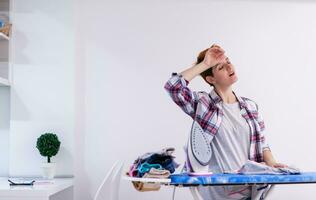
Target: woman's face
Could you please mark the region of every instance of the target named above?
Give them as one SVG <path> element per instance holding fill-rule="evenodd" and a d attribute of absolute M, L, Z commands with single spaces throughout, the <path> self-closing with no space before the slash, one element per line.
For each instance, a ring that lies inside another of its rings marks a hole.
<path fill-rule="evenodd" d="M 213 70 L 213 80 L 217 85 L 227 87 L 231 85 L 237 81 L 238 79 L 235 69 L 231 62 L 230 62 L 228 57 L 227 57 L 226 62 L 218 64 Z"/>

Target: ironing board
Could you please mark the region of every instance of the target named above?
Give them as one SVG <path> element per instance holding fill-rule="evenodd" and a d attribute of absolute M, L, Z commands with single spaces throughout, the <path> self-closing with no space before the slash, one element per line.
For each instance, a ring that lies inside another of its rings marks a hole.
<path fill-rule="evenodd" d="M 213 186 L 226 185 L 224 186 L 233 185 L 250 185 L 248 186 L 257 185 L 263 185 L 268 184 L 272 186 L 269 191 L 273 188 L 274 185 L 281 184 L 309 184 L 316 183 L 316 172 L 304 172 L 297 175 L 270 175 L 266 174 L 262 175 L 253 175 L 231 174 L 215 174 L 204 176 L 193 176 L 186 174 L 188 173 L 173 174 L 167 179 L 157 179 L 143 178 L 125 177 L 124 179 L 132 181 L 138 181 L 155 183 L 159 183 L 162 185 L 167 185 L 177 187 L 189 187 L 195 200 L 202 199 L 199 195 L 195 189 L 199 186 Z M 267 196 L 269 192 L 265 195 Z"/>
<path fill-rule="evenodd" d="M 297 175 L 270 175 L 266 174 L 262 175 L 253 175 L 231 174 L 214 174 L 206 176 L 190 176 L 186 173 L 178 174 L 174 174 L 170 176 L 170 185 L 181 186 L 196 186 L 201 185 L 205 186 L 218 185 L 249 185 L 272 184 L 297 184 L 312 183 L 316 183 L 316 172 L 304 172 Z"/>

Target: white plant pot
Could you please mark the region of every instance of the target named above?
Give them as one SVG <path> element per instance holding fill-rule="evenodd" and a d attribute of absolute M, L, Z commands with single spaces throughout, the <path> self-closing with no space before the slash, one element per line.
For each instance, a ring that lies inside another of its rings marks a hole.
<path fill-rule="evenodd" d="M 52 179 L 54 178 L 56 170 L 56 163 L 42 163 L 42 166 L 43 178 Z"/>

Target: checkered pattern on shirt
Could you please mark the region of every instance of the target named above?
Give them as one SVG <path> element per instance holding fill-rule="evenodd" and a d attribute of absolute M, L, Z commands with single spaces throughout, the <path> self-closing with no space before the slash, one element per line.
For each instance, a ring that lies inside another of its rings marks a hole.
<path fill-rule="evenodd" d="M 213 138 L 217 133 L 221 123 L 223 114 L 221 101 L 222 101 L 221 97 L 217 94 L 215 90 L 212 90 L 211 93 L 191 91 L 187 86 L 189 82 L 180 75 L 173 72 L 172 76 L 165 85 L 164 87 L 171 97 L 174 102 L 186 113 L 199 123 L 200 125 L 206 133 L 210 134 Z M 264 131 L 265 127 L 264 122 L 262 118 L 258 112 L 258 108 L 257 104 L 253 101 L 249 99 L 244 97 L 240 97 L 234 93 L 239 103 L 242 115 L 246 120 L 250 127 L 251 132 L 250 145 L 250 158 L 248 159 L 258 162 L 263 162 L 263 149 L 270 149 L 267 143 L 264 135 Z"/>

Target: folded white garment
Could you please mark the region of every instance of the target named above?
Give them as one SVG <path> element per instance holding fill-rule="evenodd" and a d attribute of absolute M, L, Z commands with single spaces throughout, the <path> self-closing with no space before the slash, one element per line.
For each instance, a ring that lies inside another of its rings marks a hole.
<path fill-rule="evenodd" d="M 249 175 L 254 174 L 252 175 L 259 174 L 300 174 L 300 170 L 296 168 L 292 167 L 277 168 L 271 167 L 267 165 L 259 163 L 254 161 L 248 160 L 241 168 L 235 171 L 226 171 L 223 173 L 234 174 L 244 174 Z"/>

